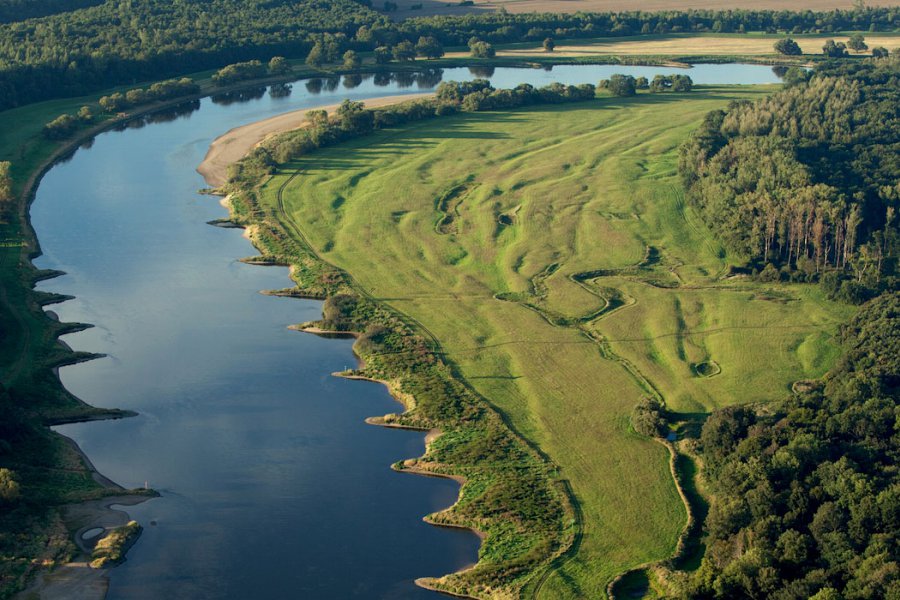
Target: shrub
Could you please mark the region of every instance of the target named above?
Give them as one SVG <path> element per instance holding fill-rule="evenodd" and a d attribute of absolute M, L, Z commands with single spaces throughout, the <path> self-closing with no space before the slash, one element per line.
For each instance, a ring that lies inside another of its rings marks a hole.
<path fill-rule="evenodd" d="M 78 121 L 75 117 L 69 114 L 64 114 L 56 118 L 45 125 L 43 129 L 43 134 L 46 138 L 55 140 L 60 139 L 64 139 L 73 133 L 77 127 Z"/>
<path fill-rule="evenodd" d="M 792 38 L 788 37 L 776 41 L 773 48 L 780 54 L 792 56 L 802 55 L 802 50 L 798 44 Z"/>
<path fill-rule="evenodd" d="M 496 54 L 495 50 L 491 44 L 480 40 L 470 41 L 469 45 L 470 51 L 472 56 L 478 58 L 493 58 Z"/>
<path fill-rule="evenodd" d="M 664 437 L 668 434 L 669 430 L 666 418 L 667 414 L 661 403 L 657 400 L 653 398 L 644 398 L 641 402 L 637 404 L 633 410 L 631 419 L 633 428 L 639 433 L 651 437 Z"/>
<path fill-rule="evenodd" d="M 609 79 L 606 87 L 616 96 L 623 97 L 634 96 L 636 92 L 636 79 L 631 75 L 613 74 Z"/>

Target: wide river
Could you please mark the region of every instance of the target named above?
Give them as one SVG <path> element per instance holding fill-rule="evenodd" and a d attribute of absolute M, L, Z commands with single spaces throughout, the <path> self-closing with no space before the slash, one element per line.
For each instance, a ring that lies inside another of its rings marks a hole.
<path fill-rule="evenodd" d="M 290 285 L 285 268 L 247 266 L 236 259 L 256 253 L 239 231 L 210 227 L 206 222 L 226 215 L 215 197 L 197 194 L 205 183 L 195 171 L 215 137 L 236 126 L 299 108 L 433 89 L 442 75 L 432 72 L 419 76 L 350 78 L 296 82 L 289 97 L 252 93 L 239 98 L 204 99 L 179 115 L 142 119 L 119 131 L 106 132 L 46 173 L 30 212 L 44 255 L 35 261 L 39 267 L 64 270 L 68 275 L 39 284 L 42 290 L 75 295 L 75 299 L 52 307 L 62 320 L 92 323 L 97 327 L 64 338 L 75 349 L 107 354 L 105 358 L 60 370 L 67 389 L 93 405 L 135 410 L 139 417 L 58 427 L 75 440 L 103 474 L 126 487 L 152 486 L 163 495 L 127 511 L 146 528 L 125 564 L 111 571 L 109 598 L 435 598 L 412 583 L 419 576 L 440 576 L 475 562 L 480 541 L 471 532 L 435 528 L 420 521 L 423 515 L 454 503 L 459 490 L 455 482 L 395 473 L 388 468 L 392 462 L 423 453 L 423 434 L 367 426 L 363 418 L 400 409 L 381 385 L 332 378 L 329 373 L 356 365 L 349 340 L 331 340 L 289 331 L 287 325 L 320 317 L 320 302 L 262 296 L 257 291 Z M 497 69 L 490 77 L 495 87 L 512 87 L 519 83 L 594 83 L 616 72 L 648 76 L 685 70 L 648 67 L 564 66 L 551 69 Z M 779 80 L 769 66 L 703 65 L 686 72 L 698 83 L 773 83 Z M 445 69 L 443 80 L 463 80 L 486 75 L 465 69 Z"/>

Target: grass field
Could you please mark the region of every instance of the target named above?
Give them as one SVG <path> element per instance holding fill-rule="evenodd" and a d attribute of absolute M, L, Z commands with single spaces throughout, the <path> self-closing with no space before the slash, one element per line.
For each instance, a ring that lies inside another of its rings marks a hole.
<path fill-rule="evenodd" d="M 602 596 L 610 579 L 627 568 L 669 556 L 685 523 L 685 511 L 669 473 L 667 452 L 663 446 L 630 431 L 629 414 L 642 395 L 660 394 L 672 409 L 690 414 L 729 404 L 760 401 L 785 394 L 794 380 L 822 375 L 837 352 L 830 336 L 849 313 L 807 287 L 721 279 L 730 260 L 683 201 L 675 171 L 677 147 L 706 112 L 737 98 L 758 98 L 772 88 L 717 88 L 699 89 L 687 95 L 649 95 L 559 107 L 460 115 L 378 133 L 298 160 L 268 182 L 262 191 L 263 202 L 277 208 L 276 191 L 297 168 L 303 173 L 284 188 L 284 212 L 327 260 L 351 273 L 372 295 L 413 317 L 434 333 L 467 380 L 507 416 L 515 428 L 547 453 L 570 482 L 584 515 L 583 538 L 577 554 L 547 579 L 539 594 L 547 598 Z"/>

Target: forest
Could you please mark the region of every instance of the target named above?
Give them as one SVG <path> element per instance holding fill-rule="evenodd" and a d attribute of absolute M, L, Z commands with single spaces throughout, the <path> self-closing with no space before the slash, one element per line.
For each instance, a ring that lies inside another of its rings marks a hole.
<path fill-rule="evenodd" d="M 572 15 L 536 14 L 513 15 L 497 13 L 451 17 L 418 18 L 395 23 L 383 15 L 351 0 L 249 0 L 205 0 L 201 2 L 167 2 L 163 0 L 108 0 L 102 4 L 66 13 L 0 25 L 0 110 L 40 100 L 84 94 L 104 87 L 172 77 L 241 61 L 268 60 L 273 56 L 303 57 L 326 36 L 337 52 L 372 50 L 430 37 L 446 46 L 465 46 L 472 37 L 491 43 L 533 40 L 622 36 L 652 33 L 765 31 L 799 33 L 847 30 L 892 31 L 900 28 L 900 9 L 893 7 L 828 12 L 708 11 L 641 13 L 579 13 Z"/>
<path fill-rule="evenodd" d="M 0 23 L 7 23 L 56 14 L 102 4 L 103 0 L 0 0 Z"/>
<path fill-rule="evenodd" d="M 589 13 L 559 14 L 541 13 L 509 14 L 497 13 L 457 16 L 439 16 L 406 20 L 396 25 L 402 35 L 414 39 L 421 35 L 433 35 L 448 45 L 464 45 L 473 36 L 494 43 L 512 42 L 525 40 L 541 41 L 550 36 L 556 39 L 602 37 L 698 32 L 739 33 L 755 31 L 759 32 L 818 33 L 850 30 L 875 31 L 889 31 L 897 29 L 900 10 L 896 7 L 882 9 L 838 10 L 827 12 L 795 11 L 739 10 L 720 11 L 706 10 L 609 13 Z"/>
<path fill-rule="evenodd" d="M 857 64 L 823 64 L 806 80 L 755 103 L 740 102 L 710 114 L 681 151 L 681 168 L 691 201 L 731 251 L 746 256 L 765 282 L 785 278 L 819 281 L 831 297 L 864 305 L 852 320 L 840 329 L 843 356 L 825 378 L 794 386 L 793 394 L 762 407 L 740 406 L 714 411 L 704 424 L 697 444 L 711 501 L 704 527 L 706 548 L 699 570 L 673 577 L 675 596 L 695 598 L 853 599 L 898 597 L 900 593 L 900 551 L 896 538 L 900 517 L 896 464 L 900 455 L 897 403 L 900 393 L 900 298 L 897 287 L 898 225 L 896 217 L 898 198 L 898 60 L 896 56 Z M 659 413 L 646 407 L 636 416 L 652 436 Z"/>
<path fill-rule="evenodd" d="M 748 407 L 733 407 L 713 413 L 703 427 L 700 441 L 705 467 L 714 499 L 706 523 L 706 552 L 699 570 L 682 594 L 694 598 L 852 599 L 895 598 L 900 594 L 900 555 L 896 533 L 900 527 L 900 493 L 896 472 L 900 451 L 897 405 L 900 392 L 900 294 L 893 291 L 867 303 L 841 331 L 844 356 L 822 384 L 758 413 Z"/>
<path fill-rule="evenodd" d="M 896 214 L 900 193 L 896 175 L 900 170 L 900 127 L 896 108 L 900 103 L 897 56 L 850 64 L 831 63 L 820 66 L 810 77 L 758 103 L 740 102 L 710 114 L 681 151 L 680 168 L 691 202 L 732 253 L 745 258 L 765 278 L 819 280 L 849 301 L 860 302 L 879 290 L 897 288 L 897 258 L 900 248 Z"/>

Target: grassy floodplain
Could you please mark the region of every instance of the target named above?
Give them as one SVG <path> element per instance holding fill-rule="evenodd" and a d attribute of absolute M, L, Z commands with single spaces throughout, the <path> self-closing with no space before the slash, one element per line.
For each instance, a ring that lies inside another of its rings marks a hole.
<path fill-rule="evenodd" d="M 657 394 L 686 417 L 728 404 L 754 402 L 786 394 L 794 380 L 823 375 L 837 352 L 830 337 L 849 310 L 827 301 L 813 288 L 726 277 L 731 260 L 684 202 L 676 174 L 677 148 L 707 112 L 740 98 L 755 99 L 773 91 L 772 87 L 702 87 L 688 94 L 644 95 L 569 105 L 459 115 L 387 130 L 309 155 L 288 164 L 261 187 L 260 202 L 289 236 L 301 233 L 324 259 L 350 273 L 372 296 L 413 318 L 440 340 L 445 356 L 471 385 L 501 411 L 517 431 L 544 450 L 570 484 L 583 515 L 583 532 L 576 552 L 547 578 L 540 578 L 540 597 L 602 597 L 610 580 L 625 569 L 671 556 L 687 515 L 670 474 L 666 448 L 631 431 L 628 415 L 642 396 Z"/>

